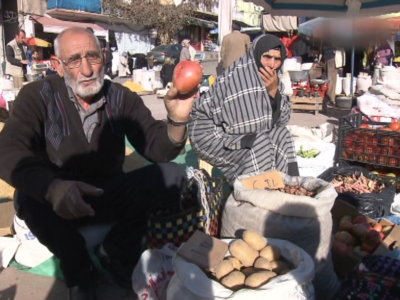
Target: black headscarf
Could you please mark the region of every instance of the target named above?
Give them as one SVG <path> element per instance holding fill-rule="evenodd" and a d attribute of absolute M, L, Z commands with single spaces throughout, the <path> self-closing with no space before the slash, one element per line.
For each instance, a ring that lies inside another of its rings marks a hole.
<path fill-rule="evenodd" d="M 256 64 L 258 69 L 262 67 L 261 61 L 261 57 L 263 53 L 270 51 L 268 50 L 275 49 L 280 50 L 282 59 L 282 63 L 281 68 L 283 64 L 283 62 L 287 57 L 286 49 L 284 45 L 280 39 L 273 35 L 267 34 L 258 39 L 254 51 L 254 56 Z"/>

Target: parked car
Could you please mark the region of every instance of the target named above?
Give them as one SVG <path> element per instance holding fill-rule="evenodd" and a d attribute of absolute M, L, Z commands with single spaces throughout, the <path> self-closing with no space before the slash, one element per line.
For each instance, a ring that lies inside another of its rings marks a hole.
<path fill-rule="evenodd" d="M 183 47 L 179 44 L 169 44 L 167 45 L 161 45 L 157 46 L 147 53 L 146 58 L 147 59 L 149 59 L 153 54 L 155 58 L 155 62 L 158 64 L 163 64 L 165 60 L 166 57 L 170 57 L 174 56 L 176 58 L 175 62 L 178 63 L 179 61 L 180 53 Z"/>

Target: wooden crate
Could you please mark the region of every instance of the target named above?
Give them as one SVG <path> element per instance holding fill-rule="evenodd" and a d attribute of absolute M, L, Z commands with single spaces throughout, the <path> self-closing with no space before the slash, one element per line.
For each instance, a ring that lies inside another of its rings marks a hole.
<path fill-rule="evenodd" d="M 293 112 L 293 110 L 303 110 L 314 111 L 315 115 L 319 115 L 318 114 L 323 108 L 323 98 L 321 97 L 316 98 L 300 97 L 294 96 L 292 97 L 291 98 L 291 112 Z"/>

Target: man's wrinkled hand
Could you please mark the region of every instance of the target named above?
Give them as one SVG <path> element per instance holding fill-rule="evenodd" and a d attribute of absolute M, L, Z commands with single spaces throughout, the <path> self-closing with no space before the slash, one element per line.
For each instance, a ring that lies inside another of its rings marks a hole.
<path fill-rule="evenodd" d="M 167 93 L 164 99 L 165 106 L 169 116 L 175 120 L 179 122 L 184 122 L 188 120 L 190 115 L 195 98 L 198 96 L 198 91 L 200 88 L 200 83 L 196 89 L 189 93 L 184 95 L 178 94 L 177 88 L 171 88 Z"/>
<path fill-rule="evenodd" d="M 278 79 L 277 72 L 278 71 L 267 68 L 260 67 L 259 71 L 260 75 L 267 89 L 269 94 L 273 97 L 275 97 L 277 92 L 278 92 Z"/>
<path fill-rule="evenodd" d="M 82 199 L 82 196 L 100 196 L 103 194 L 103 190 L 82 182 L 74 181 L 66 181 L 55 179 L 50 185 L 44 198 L 49 202 L 50 202 L 56 214 L 63 218 L 68 220 L 80 218 L 87 216 L 94 216 L 95 214 L 93 208 Z"/>

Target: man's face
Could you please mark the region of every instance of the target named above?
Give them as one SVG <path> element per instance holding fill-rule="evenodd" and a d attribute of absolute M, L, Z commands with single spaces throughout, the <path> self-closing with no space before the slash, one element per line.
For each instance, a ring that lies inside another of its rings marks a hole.
<path fill-rule="evenodd" d="M 17 34 L 15 38 L 18 44 L 20 44 L 24 41 L 26 37 L 24 32 L 19 32 L 21 33 Z"/>
<path fill-rule="evenodd" d="M 59 42 L 61 49 L 60 58 L 63 62 L 61 63 L 62 71 L 66 84 L 72 89 L 74 93 L 84 99 L 93 97 L 95 95 L 101 90 L 104 82 L 104 64 L 102 52 L 99 48 L 97 43 L 92 35 L 84 33 L 77 33 L 71 32 L 64 35 Z M 76 62 L 79 66 L 79 60 L 81 60 L 80 66 L 76 67 Z M 97 62 L 96 59 L 99 55 L 101 59 L 100 58 Z"/>
<path fill-rule="evenodd" d="M 266 68 L 268 68 L 272 70 L 276 70 L 280 68 L 282 64 L 281 52 L 280 50 L 272 49 L 267 52 L 263 53 L 261 59 L 261 64 Z"/>

